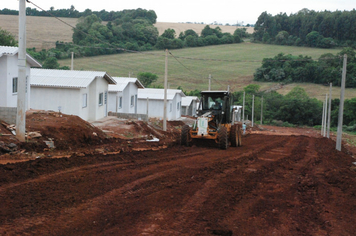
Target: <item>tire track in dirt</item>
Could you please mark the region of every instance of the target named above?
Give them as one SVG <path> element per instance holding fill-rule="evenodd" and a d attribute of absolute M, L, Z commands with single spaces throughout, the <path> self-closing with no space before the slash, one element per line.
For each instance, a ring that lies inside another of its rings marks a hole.
<path fill-rule="evenodd" d="M 39 178 L 19 183 L 12 186 L 7 186 L 7 188 L 31 188 L 31 191 L 40 191 L 40 189 L 36 190 L 36 186 L 27 186 L 31 183 L 35 183 L 39 189 L 38 184 L 49 182 L 54 178 L 57 179 L 63 178 L 68 179 L 75 175 L 79 175 L 82 173 L 89 172 L 108 171 L 114 169 L 121 168 L 130 165 L 119 161 L 117 162 L 112 162 L 75 168 L 64 171 L 60 171 L 53 174 L 41 176 Z M 212 150 L 202 149 L 197 149 L 197 151 L 191 150 L 184 154 L 180 153 L 169 157 L 160 158 L 159 162 L 155 160 L 148 160 L 150 161 L 140 160 L 143 164 L 150 165 L 146 168 L 135 172 L 136 178 L 140 177 L 139 172 L 143 173 L 149 171 L 151 173 L 157 172 L 159 168 L 162 169 L 173 166 L 185 165 L 179 163 L 188 158 L 199 160 L 203 163 L 208 164 L 210 163 L 203 158 Z M 38 212 L 33 220 L 20 218 L 15 224 L 17 225 L 21 222 L 23 222 L 27 229 L 33 227 L 34 225 L 38 225 Z M 105 198 L 105 195 L 113 195 L 113 196 L 122 194 L 130 190 L 125 191 L 119 189 L 114 195 L 115 189 L 110 192 L 104 193 L 104 195 L 100 195 L 97 199 Z M 174 173 L 178 169 L 171 169 L 171 171 L 163 172 L 159 172 L 163 175 L 154 175 L 158 178 L 162 178 L 168 174 L 174 175 Z M 49 216 L 42 216 L 41 219 L 42 225 L 46 220 Z M 143 177 L 143 182 L 152 181 L 153 179 Z M 10 222 L 6 228 L 8 231 L 13 225 L 9 218 Z M 69 205 L 69 209 L 66 209 L 66 212 L 75 212 L 75 210 L 71 209 Z M 130 187 L 134 188 L 142 182 L 138 182 Z M 136 168 L 141 165 L 136 162 L 133 164 Z M 47 214 L 54 214 L 49 208 Z M 189 161 L 188 167 L 192 163 L 197 164 L 193 161 Z M 92 199 L 88 199 L 91 205 L 93 204 Z M 94 208 L 86 208 L 91 210 L 92 212 Z M 95 202 L 100 202 L 100 200 L 96 200 Z M 217 159 L 221 157 L 213 157 Z M 138 180 L 133 180 L 133 183 Z"/>
<path fill-rule="evenodd" d="M 140 235 L 154 235 L 158 234 L 175 235 L 198 235 L 207 233 L 206 229 L 201 229 L 195 225 L 202 212 L 206 205 L 206 202 L 211 198 L 211 194 L 214 190 L 221 182 L 224 179 L 230 177 L 228 176 L 237 171 L 239 165 L 247 161 L 255 160 L 257 156 L 266 154 L 266 153 L 275 151 L 278 152 L 284 151 L 278 146 L 282 146 L 292 142 L 292 139 L 285 138 L 287 139 L 275 141 L 271 143 L 266 142 L 266 146 L 259 147 L 259 149 L 243 153 L 237 156 L 232 152 L 224 152 L 225 156 L 220 158 L 217 164 L 219 166 L 221 172 L 212 176 L 204 183 L 201 188 L 194 193 L 194 195 L 187 199 L 187 203 L 183 205 L 181 209 L 177 209 L 174 215 L 174 225 L 165 225 L 159 226 L 156 221 L 150 225 L 142 225 L 135 227 L 143 229 Z M 165 216 L 161 214 L 160 217 L 160 221 L 165 222 L 172 222 L 172 219 L 166 219 L 170 216 Z M 224 233 L 224 230 L 216 229 L 220 232 Z M 180 230 L 182 229 L 189 229 L 188 231 Z M 215 229 L 210 232 L 216 232 Z"/>
<path fill-rule="evenodd" d="M 79 166 L 75 171 L 70 168 L 54 172 L 53 175 L 40 174 L 38 178 L 21 181 L 1 193 L 12 193 L 8 197 L 0 196 L 3 203 L 17 214 L 1 216 L 4 209 L 0 210 L 0 234 L 65 235 L 221 235 L 269 235 L 273 233 L 280 235 L 325 235 L 329 234 L 343 235 L 340 230 L 335 234 L 335 224 L 342 223 L 346 227 L 354 222 L 352 215 L 356 207 L 356 201 L 350 201 L 350 209 L 344 212 L 349 219 L 341 220 L 342 214 L 330 209 L 342 209 L 346 203 L 336 202 L 335 197 L 356 196 L 355 188 L 349 186 L 356 181 L 346 178 L 351 174 L 344 169 L 339 171 L 345 174 L 335 176 L 338 158 L 328 158 L 326 162 L 322 157 L 329 155 L 345 155 L 332 152 L 329 141 L 301 136 L 275 136 L 251 135 L 244 139 L 243 147 L 220 150 L 212 146 L 174 147 L 161 151 L 140 152 L 108 157 L 107 162 Z M 335 195 L 329 196 L 322 194 L 328 192 L 331 186 Z M 22 200 L 33 198 L 29 205 L 23 205 Z M 131 163 L 119 162 L 119 157 Z M 353 230 L 349 230 L 347 235 L 355 235 Z M 334 214 L 341 218 L 335 221 Z M 24 194 L 18 198 L 15 194 Z M 45 201 L 55 201 L 55 204 Z M 345 160 L 342 165 L 347 165 Z"/>

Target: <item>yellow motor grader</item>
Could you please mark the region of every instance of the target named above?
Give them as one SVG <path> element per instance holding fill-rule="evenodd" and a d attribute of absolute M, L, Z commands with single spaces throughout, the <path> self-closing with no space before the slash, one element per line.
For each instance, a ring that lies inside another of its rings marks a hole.
<path fill-rule="evenodd" d="M 220 149 L 227 149 L 230 143 L 232 147 L 242 146 L 242 126 L 241 122 L 235 122 L 233 114 L 233 99 L 231 93 L 227 91 L 201 91 L 201 98 L 197 112 L 198 117 L 192 127 L 185 125 L 182 127 L 181 134 L 181 145 L 189 146 L 194 139 L 201 139 L 214 140 L 219 145 Z"/>

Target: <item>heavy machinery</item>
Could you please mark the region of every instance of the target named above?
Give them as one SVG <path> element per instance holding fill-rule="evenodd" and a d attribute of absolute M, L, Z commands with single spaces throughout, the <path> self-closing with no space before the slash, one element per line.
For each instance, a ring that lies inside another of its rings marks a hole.
<path fill-rule="evenodd" d="M 181 144 L 184 145 L 189 146 L 194 139 L 201 139 L 214 140 L 219 145 L 220 149 L 227 149 L 230 143 L 232 147 L 241 146 L 242 142 L 242 124 L 234 120 L 233 100 L 232 95 L 229 91 L 201 91 L 201 98 L 197 112 L 197 118 L 195 122 L 192 126 L 184 125 L 181 131 Z"/>

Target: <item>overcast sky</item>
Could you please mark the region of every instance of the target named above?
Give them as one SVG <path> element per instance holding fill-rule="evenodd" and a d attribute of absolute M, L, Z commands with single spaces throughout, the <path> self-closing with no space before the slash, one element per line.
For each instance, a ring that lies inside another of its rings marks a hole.
<path fill-rule="evenodd" d="M 289 14 L 295 13 L 304 8 L 311 10 L 319 11 L 330 10 L 328 11 L 345 10 L 349 11 L 355 8 L 355 0 L 298 0 L 294 1 L 278 0 L 247 0 L 243 1 L 235 0 L 220 0 L 216 1 L 198 0 L 180 0 L 176 1 L 164 0 L 128 0 L 124 1 L 106 0 L 61 0 L 57 1 L 45 0 L 30 0 L 35 4 L 48 11 L 52 5 L 56 9 L 68 9 L 72 5 L 81 12 L 88 8 L 94 11 L 99 11 L 104 9 L 107 11 L 120 11 L 126 9 L 135 9 L 140 8 L 148 10 L 153 10 L 157 13 L 157 22 L 203 22 L 208 24 L 213 22 L 235 24 L 244 22 L 245 25 L 249 23 L 254 24 L 262 12 L 266 11 L 274 16 L 280 12 Z M 9 8 L 19 10 L 19 0 L 1 0 L 0 9 Z M 28 7 L 34 8 L 34 4 L 26 3 Z"/>

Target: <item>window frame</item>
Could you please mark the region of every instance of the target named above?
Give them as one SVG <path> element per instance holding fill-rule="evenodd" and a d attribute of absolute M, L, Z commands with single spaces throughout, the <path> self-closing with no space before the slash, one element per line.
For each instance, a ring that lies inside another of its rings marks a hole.
<path fill-rule="evenodd" d="M 18 90 L 18 77 L 13 77 L 12 80 L 12 94 L 17 94 Z M 16 85 L 15 87 L 15 83 L 16 81 Z"/>
<path fill-rule="evenodd" d="M 104 95 L 102 91 L 100 94 L 99 92 L 99 106 L 102 106 L 103 105 Z"/>
<path fill-rule="evenodd" d="M 122 109 L 122 105 L 124 105 L 122 103 L 123 99 L 122 98 L 124 97 L 120 96 L 119 98 L 119 102 L 118 107 L 120 109 Z"/>
<path fill-rule="evenodd" d="M 82 108 L 86 108 L 87 106 L 87 93 L 83 93 L 85 94 L 82 94 Z"/>

